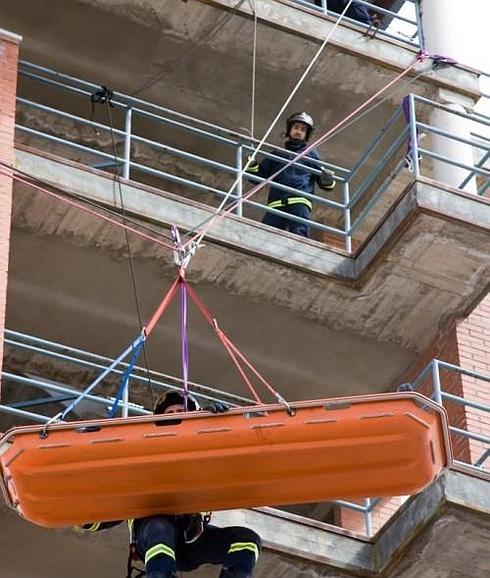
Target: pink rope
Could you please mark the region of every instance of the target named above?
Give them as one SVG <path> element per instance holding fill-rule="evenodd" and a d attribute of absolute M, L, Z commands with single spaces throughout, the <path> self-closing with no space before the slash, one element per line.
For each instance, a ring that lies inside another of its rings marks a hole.
<path fill-rule="evenodd" d="M 35 183 L 16 174 L 12 171 L 5 172 L 4 167 L 0 167 L 0 171 L 1 173 L 40 191 L 60 201 L 75 207 L 89 214 L 119 227 L 127 230 L 137 235 L 167 248 L 173 250 L 173 246 L 159 239 L 130 226 L 98 212 L 86 206 L 47 189 Z"/>

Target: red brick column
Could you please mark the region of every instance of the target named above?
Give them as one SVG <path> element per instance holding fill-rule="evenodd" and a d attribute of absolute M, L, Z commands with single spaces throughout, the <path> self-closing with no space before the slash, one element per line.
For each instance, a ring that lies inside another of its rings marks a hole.
<path fill-rule="evenodd" d="M 0 29 L 0 160 L 4 163 L 12 164 L 14 160 L 14 129 L 18 57 L 20 37 Z M 5 322 L 6 301 L 11 219 L 13 179 L 0 173 L 0 372 L 2 367 L 3 349 L 3 338 Z M 0 400 L 1 398 L 1 382 L 0 384 Z"/>
<path fill-rule="evenodd" d="M 457 326 L 457 337 L 460 359 L 460 366 L 490 377 L 490 295 L 488 295 L 463 322 Z M 483 404 L 490 405 L 490 382 L 467 376 L 462 376 L 463 397 Z M 476 434 L 490 436 L 490 414 L 474 408 L 466 407 L 465 411 L 468 430 Z M 469 440 L 469 451 L 470 455 L 467 461 L 476 462 L 488 448 L 488 444 L 475 440 Z M 490 457 L 484 464 L 488 469 L 490 462 Z"/>

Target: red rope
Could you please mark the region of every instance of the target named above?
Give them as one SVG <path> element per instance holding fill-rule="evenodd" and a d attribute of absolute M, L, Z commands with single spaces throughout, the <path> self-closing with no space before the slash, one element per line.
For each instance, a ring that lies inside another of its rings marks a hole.
<path fill-rule="evenodd" d="M 226 336 L 224 336 L 221 330 L 216 326 L 215 329 L 217 335 L 236 367 L 242 379 L 251 393 L 253 397 L 258 404 L 262 404 L 264 403 L 241 366 L 233 351 L 229 345 L 226 340 Z"/>
<path fill-rule="evenodd" d="M 276 399 L 280 398 L 279 394 L 256 369 L 231 341 L 224 333 L 223 335 L 225 339 L 234 352 L 262 383 Z"/>
<path fill-rule="evenodd" d="M 172 300 L 176 293 L 178 288 L 179 284 L 183 282 L 180 274 L 174 281 L 162 300 L 160 304 L 147 324 L 143 329 L 146 339 L 150 335 L 156 324 Z"/>
<path fill-rule="evenodd" d="M 37 184 L 14 173 L 13 170 L 5 172 L 4 167 L 0 167 L 0 172 L 6 176 L 8 176 L 20 182 L 38 190 L 65 203 L 75 207 L 92 215 L 131 232 L 137 235 L 167 248 L 173 250 L 173 246 L 157 238 L 147 234 L 139 230 L 117 220 L 102 214 L 84 205 L 47 189 Z"/>
<path fill-rule="evenodd" d="M 248 360 L 238 349 L 228 337 L 217 325 L 211 313 L 205 306 L 192 288 L 188 285 L 188 290 L 189 294 L 198 307 L 205 318 L 215 330 L 218 337 L 232 358 L 247 386 L 252 392 L 257 402 L 262 403 L 261 399 L 257 394 L 255 389 L 246 375 L 237 358 L 241 359 L 242 361 L 255 375 L 272 394 L 277 400 L 281 397 L 278 393 L 263 377 Z"/>

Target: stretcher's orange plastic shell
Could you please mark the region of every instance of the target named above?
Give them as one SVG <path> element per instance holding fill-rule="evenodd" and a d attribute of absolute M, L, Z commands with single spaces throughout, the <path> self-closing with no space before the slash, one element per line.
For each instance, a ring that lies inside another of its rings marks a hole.
<path fill-rule="evenodd" d="M 176 513 L 323 501 L 341 498 L 379 497 L 412 494 L 422 490 L 452 461 L 445 410 L 419 394 L 409 392 L 294 403 L 295 415 L 291 416 L 279 405 L 234 409 L 220 416 L 197 411 L 176 421 L 175 416 L 152 416 L 51 425 L 47 437 L 42 439 L 43 426 L 14 427 L 0 439 L 1 484 L 8 503 L 29 521 L 47 527 L 59 527 L 90 522 L 142 517 L 162 513 Z"/>

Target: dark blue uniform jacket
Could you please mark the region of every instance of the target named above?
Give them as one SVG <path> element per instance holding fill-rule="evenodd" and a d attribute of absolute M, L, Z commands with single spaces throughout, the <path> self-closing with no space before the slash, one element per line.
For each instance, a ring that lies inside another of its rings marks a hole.
<path fill-rule="evenodd" d="M 299 166 L 291 165 L 275 178 L 274 181 L 313 195 L 315 183 L 319 181 L 319 175 L 314 174 Z M 282 168 L 287 163 L 282 161 L 270 158 L 265 158 L 260 162 L 260 166 L 257 175 L 263 178 L 268 178 Z M 292 153 L 279 151 L 273 153 L 277 156 L 282 156 L 288 160 L 293 158 L 307 147 L 306 142 L 289 139 L 285 144 L 285 148 Z M 300 197 L 301 193 L 295 193 L 279 189 L 272 185 L 269 191 L 268 204 L 275 201 Z M 321 168 L 315 163 L 308 160 L 310 159 L 319 160 L 319 154 L 313 149 L 297 162 L 302 165 L 317 168 Z"/>

